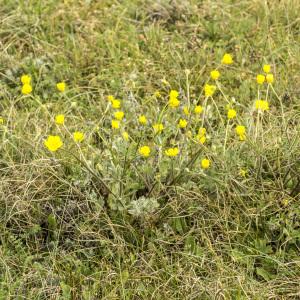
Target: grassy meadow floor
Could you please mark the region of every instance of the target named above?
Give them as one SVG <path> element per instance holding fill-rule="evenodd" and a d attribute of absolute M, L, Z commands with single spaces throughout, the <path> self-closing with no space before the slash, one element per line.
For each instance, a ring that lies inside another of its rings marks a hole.
<path fill-rule="evenodd" d="M 160 1 L 132 0 L 0 0 L 0 299 L 157 299 L 300 299 L 300 138 L 300 0 L 189 0 Z M 116 130 L 111 127 L 114 111 L 108 99 L 109 95 L 121 100 L 121 110 L 126 114 Z M 272 84 L 257 85 L 256 76 L 263 73 L 263 64 L 269 64 L 275 80 Z M 64 145 L 55 152 L 48 151 L 43 142 L 50 135 L 59 135 Z M 30 74 L 33 92 L 23 96 L 20 76 Z M 170 89 L 179 91 L 180 107 L 173 109 L 168 107 Z M 253 105 L 259 98 L 268 100 L 270 110 L 258 113 Z M 203 145 L 195 140 L 195 135 L 200 127 L 206 127 L 206 140 Z M 241 141 L 235 133 L 236 124 L 246 127 L 246 141 Z M 212 97 L 205 97 L 203 90 L 205 83 L 216 85 L 216 90 Z M 169 158 L 164 151 L 169 147 L 179 147 L 179 155 Z M 220 61 L 225 53 L 231 53 L 234 64 L 222 65 Z M 83 132 L 85 140 L 76 143 L 71 139 L 74 131 Z M 219 69 L 221 76 L 217 82 L 209 78 L 212 69 Z M 154 134 L 152 126 L 160 122 L 165 125 L 162 132 Z M 151 151 L 149 157 L 142 157 L 139 149 L 148 145 Z M 227 119 L 228 108 L 234 108 L 238 115 L 232 120 Z M 64 125 L 57 125 L 54 120 L 59 113 L 65 116 Z M 66 90 L 60 93 L 55 87 L 58 82 L 66 82 Z M 179 118 L 186 119 L 189 126 L 179 129 L 177 124 Z M 208 170 L 200 166 L 203 159 L 210 159 Z M 196 104 L 204 109 L 199 116 L 193 113 Z M 146 115 L 146 124 L 139 124 L 139 115 Z"/>

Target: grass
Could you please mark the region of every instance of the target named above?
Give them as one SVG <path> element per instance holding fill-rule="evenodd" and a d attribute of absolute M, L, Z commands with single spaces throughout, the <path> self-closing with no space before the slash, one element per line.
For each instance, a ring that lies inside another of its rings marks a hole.
<path fill-rule="evenodd" d="M 131 0 L 25 1 L 1 0 L 0 5 L 0 75 L 0 115 L 3 119 L 0 134 L 0 299 L 299 299 L 299 243 L 300 231 L 299 208 L 300 178 L 299 145 L 300 21 L 299 16 L 300 4 L 297 0 L 271 1 L 246 0 L 162 1 Z M 108 94 L 121 99 L 125 117 L 119 130 L 111 129 L 113 110 L 107 99 Z M 275 80 L 272 85 L 258 86 L 255 79 L 266 62 L 271 65 Z M 210 70 L 220 69 L 221 76 L 214 96 L 205 98 L 203 89 L 204 83 L 217 84 L 209 78 Z M 65 145 L 53 154 L 43 146 L 48 135 L 59 135 Z M 20 78 L 21 74 L 31 74 L 33 93 L 22 96 Z M 192 113 L 187 117 L 182 112 L 182 106 L 201 104 L 206 112 L 197 117 Z M 170 89 L 178 90 L 181 107 L 173 110 L 167 106 Z M 259 114 L 252 108 L 257 97 L 269 100 L 270 110 Z M 241 142 L 233 130 L 237 124 L 246 125 L 247 141 Z M 207 129 L 207 139 L 203 146 L 195 141 L 195 136 L 202 125 Z M 165 148 L 178 146 L 181 151 L 177 157 L 169 158 L 164 154 Z M 233 54 L 234 64 L 223 67 L 220 62 L 225 52 Z M 137 150 L 144 145 L 151 147 L 151 156 L 142 159 Z M 82 131 L 86 138 L 78 144 L 71 140 L 73 131 Z M 161 120 L 165 127 L 162 133 L 154 135 L 152 125 Z M 227 121 L 227 104 L 237 110 L 237 118 Z M 188 119 L 188 128 L 178 130 L 177 125 L 179 117 Z M 65 125 L 56 125 L 53 118 L 58 114 L 65 114 Z M 57 92 L 55 85 L 64 80 L 68 86 L 64 93 Z M 138 124 L 137 117 L 144 113 L 149 121 L 145 127 Z M 201 168 L 202 158 L 210 158 L 211 166 L 206 171 Z M 125 129 L 129 135 L 129 142 L 121 136 Z"/>

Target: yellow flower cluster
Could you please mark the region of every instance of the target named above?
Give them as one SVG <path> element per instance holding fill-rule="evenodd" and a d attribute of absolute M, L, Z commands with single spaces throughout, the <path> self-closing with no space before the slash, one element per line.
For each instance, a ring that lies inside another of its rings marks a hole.
<path fill-rule="evenodd" d="M 204 144 L 206 141 L 206 128 L 202 127 L 200 129 L 199 127 L 198 133 L 196 137 L 196 140 L 200 142 L 202 144 Z"/>
<path fill-rule="evenodd" d="M 210 160 L 206 158 L 205 158 L 201 160 L 201 167 L 204 169 L 208 169 L 210 166 Z"/>
<path fill-rule="evenodd" d="M 77 131 L 73 133 L 73 138 L 75 142 L 82 142 L 84 139 L 84 134 L 82 132 L 78 131 Z"/>
<path fill-rule="evenodd" d="M 225 54 L 224 55 L 221 62 L 223 64 L 228 65 L 233 63 L 233 59 L 231 55 L 227 53 Z"/>
<path fill-rule="evenodd" d="M 157 123 L 153 125 L 153 128 L 155 133 L 159 133 L 163 131 L 164 127 L 165 126 L 161 123 Z"/>
<path fill-rule="evenodd" d="M 264 100 L 256 100 L 255 103 L 255 108 L 260 111 L 268 111 L 269 109 L 269 105 L 268 101 Z"/>
<path fill-rule="evenodd" d="M 239 138 L 241 141 L 245 141 L 246 137 L 246 130 L 245 126 L 241 125 L 237 125 L 235 129 L 236 133 L 239 137 Z"/>
<path fill-rule="evenodd" d="M 173 147 L 175 148 L 169 148 L 165 150 L 165 154 L 170 157 L 174 157 L 178 155 L 179 153 L 179 148 L 177 147 Z"/>
<path fill-rule="evenodd" d="M 146 125 L 147 123 L 147 119 L 145 115 L 140 115 L 138 119 L 139 123 L 142 125 Z"/>
<path fill-rule="evenodd" d="M 204 88 L 205 96 L 207 97 L 211 96 L 215 93 L 216 89 L 216 86 L 214 85 L 205 84 Z"/>
<path fill-rule="evenodd" d="M 218 80 L 220 76 L 220 72 L 218 70 L 214 70 L 210 72 L 211 79 L 216 80 Z"/>
<path fill-rule="evenodd" d="M 263 66 L 263 70 L 266 74 L 267 75 L 259 74 L 257 75 L 256 80 L 258 84 L 262 85 L 265 81 L 269 84 L 272 84 L 274 81 L 274 75 L 270 73 L 271 69 L 271 66 L 267 64 Z"/>
<path fill-rule="evenodd" d="M 66 89 L 66 83 L 64 82 L 58 82 L 56 85 L 57 90 L 61 92 L 64 92 Z"/>
<path fill-rule="evenodd" d="M 151 150 L 149 146 L 143 146 L 139 148 L 139 152 L 141 156 L 145 157 L 149 157 L 149 156 L 151 152 Z"/>
<path fill-rule="evenodd" d="M 237 114 L 236 110 L 232 109 L 229 109 L 227 115 L 227 116 L 229 120 L 234 118 L 238 115 Z"/>
<path fill-rule="evenodd" d="M 63 146 L 63 143 L 60 137 L 58 136 L 54 136 L 50 135 L 44 142 L 45 147 L 50 151 L 53 152 L 57 151 L 57 150 Z"/>
<path fill-rule="evenodd" d="M 178 123 L 178 127 L 181 128 L 186 128 L 188 123 L 187 120 L 183 119 L 180 119 Z"/>
<path fill-rule="evenodd" d="M 22 94 L 27 95 L 31 93 L 33 89 L 31 83 L 32 79 L 30 75 L 26 74 L 23 74 L 21 77 L 22 88 L 21 90 Z M 64 92 L 66 88 L 66 83 L 64 82 L 58 82 L 56 85 L 57 90 L 61 92 Z"/>
<path fill-rule="evenodd" d="M 176 108 L 180 105 L 180 101 L 178 99 L 179 94 L 178 91 L 174 90 L 171 90 L 169 96 L 169 106 L 172 108 Z"/>
<path fill-rule="evenodd" d="M 58 125 L 63 125 L 65 120 L 65 116 L 62 114 L 58 114 L 60 115 L 56 115 L 55 118 L 55 123 Z"/>
<path fill-rule="evenodd" d="M 23 85 L 22 88 L 22 94 L 27 95 L 31 93 L 32 91 L 31 80 L 31 76 L 26 74 L 25 74 L 21 76 L 21 81 Z"/>
<path fill-rule="evenodd" d="M 196 105 L 194 109 L 194 113 L 197 114 L 201 114 L 203 111 L 203 107 L 200 105 Z"/>

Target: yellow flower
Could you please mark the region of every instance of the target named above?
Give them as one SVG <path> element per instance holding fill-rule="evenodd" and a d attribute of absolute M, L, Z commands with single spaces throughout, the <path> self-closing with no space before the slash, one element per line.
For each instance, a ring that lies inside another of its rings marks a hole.
<path fill-rule="evenodd" d="M 118 111 L 114 113 L 114 115 L 115 119 L 120 121 L 121 120 L 124 118 L 124 112 L 122 111 Z"/>
<path fill-rule="evenodd" d="M 269 110 L 269 105 L 268 101 L 264 100 L 256 100 L 255 104 L 255 108 L 258 110 L 262 111 L 266 111 Z"/>
<path fill-rule="evenodd" d="M 178 127 L 181 128 L 185 128 L 187 125 L 187 121 L 184 119 L 180 119 L 178 123 Z"/>
<path fill-rule="evenodd" d="M 246 137 L 246 130 L 245 126 L 241 125 L 237 125 L 235 129 L 236 133 L 239 137 L 241 141 L 245 141 Z"/>
<path fill-rule="evenodd" d="M 140 124 L 145 125 L 146 125 L 147 121 L 147 119 L 145 115 L 140 115 L 138 120 Z"/>
<path fill-rule="evenodd" d="M 159 91 L 155 91 L 154 95 L 156 98 L 160 98 L 161 96 L 160 92 Z"/>
<path fill-rule="evenodd" d="M 247 170 L 243 169 L 241 169 L 240 168 L 239 173 L 240 176 L 245 178 L 247 174 Z"/>
<path fill-rule="evenodd" d="M 115 99 L 113 99 L 111 103 L 112 103 L 112 107 L 116 109 L 120 108 L 121 104 L 121 102 L 119 100 Z"/>
<path fill-rule="evenodd" d="M 32 91 L 32 86 L 29 84 L 24 84 L 22 87 L 22 94 L 27 95 L 31 93 Z"/>
<path fill-rule="evenodd" d="M 287 207 L 289 203 L 289 200 L 287 199 L 283 199 L 281 202 L 284 207 Z"/>
<path fill-rule="evenodd" d="M 263 71 L 266 73 L 269 73 L 271 69 L 271 66 L 267 64 L 266 63 L 263 67 Z"/>
<path fill-rule="evenodd" d="M 223 56 L 221 63 L 224 64 L 228 65 L 233 63 L 233 59 L 231 55 L 227 53 Z"/>
<path fill-rule="evenodd" d="M 4 120 L 3 117 L 0 117 L 0 125 L 3 125 L 4 124 Z"/>
<path fill-rule="evenodd" d="M 188 116 L 189 114 L 189 108 L 186 106 L 184 106 L 183 109 L 183 113 Z"/>
<path fill-rule="evenodd" d="M 203 110 L 203 107 L 201 105 L 197 105 L 196 107 L 195 105 L 194 112 L 196 114 L 201 114 Z"/>
<path fill-rule="evenodd" d="M 179 92 L 176 90 L 171 90 L 169 94 L 169 97 L 172 98 L 177 98 L 179 96 Z"/>
<path fill-rule="evenodd" d="M 199 127 L 198 134 L 200 137 L 207 135 L 206 134 L 206 128 L 202 127 L 200 129 Z"/>
<path fill-rule="evenodd" d="M 141 156 L 145 157 L 149 157 L 151 150 L 149 146 L 143 146 L 139 148 L 139 152 Z"/>
<path fill-rule="evenodd" d="M 173 108 L 175 108 L 179 106 L 180 105 L 180 101 L 176 98 L 170 98 L 169 101 L 169 106 Z"/>
<path fill-rule="evenodd" d="M 228 119 L 232 119 L 236 117 L 237 113 L 236 110 L 232 109 L 229 109 L 227 115 Z"/>
<path fill-rule="evenodd" d="M 77 131 L 73 133 L 73 138 L 75 142 L 82 142 L 84 139 L 84 134 L 82 132 L 78 131 Z"/>
<path fill-rule="evenodd" d="M 109 95 L 108 94 L 107 99 L 109 102 L 113 102 L 114 99 L 115 101 L 115 99 L 113 95 Z"/>
<path fill-rule="evenodd" d="M 54 152 L 61 148 L 63 144 L 61 138 L 58 136 L 54 136 L 50 135 L 44 142 L 44 145 L 49 151 Z"/>
<path fill-rule="evenodd" d="M 63 125 L 65 120 L 65 116 L 62 114 L 58 114 L 60 115 L 56 115 L 55 118 L 55 123 L 58 125 Z"/>
<path fill-rule="evenodd" d="M 208 97 L 213 95 L 216 89 L 216 86 L 214 85 L 205 84 L 204 88 L 205 96 Z"/>
<path fill-rule="evenodd" d="M 197 140 L 202 144 L 204 144 L 206 141 L 206 136 L 204 135 L 202 136 L 198 134 L 196 137 Z"/>
<path fill-rule="evenodd" d="M 119 129 L 120 125 L 120 122 L 117 120 L 112 120 L 111 123 L 112 128 L 115 129 Z"/>
<path fill-rule="evenodd" d="M 220 72 L 218 70 L 214 70 L 210 72 L 210 75 L 213 80 L 218 80 L 219 76 L 220 78 Z"/>
<path fill-rule="evenodd" d="M 267 83 L 272 84 L 274 81 L 274 75 L 272 74 L 268 74 L 267 73 L 266 78 Z"/>
<path fill-rule="evenodd" d="M 258 74 L 256 78 L 257 83 L 261 85 L 265 82 L 265 76 L 261 74 Z"/>
<path fill-rule="evenodd" d="M 25 74 L 21 76 L 21 81 L 23 85 L 28 84 L 30 85 L 31 81 L 31 76 L 26 74 Z"/>
<path fill-rule="evenodd" d="M 162 130 L 163 132 L 164 126 L 162 123 L 157 123 L 153 125 L 153 126 L 155 133 L 160 133 Z"/>
<path fill-rule="evenodd" d="M 238 136 L 239 135 L 244 135 L 246 131 L 246 130 L 245 126 L 241 125 L 237 125 L 235 129 L 235 130 Z"/>
<path fill-rule="evenodd" d="M 210 160 L 205 158 L 201 160 L 201 167 L 204 169 L 208 169 L 210 166 Z"/>
<path fill-rule="evenodd" d="M 56 87 L 58 91 L 63 92 L 65 91 L 66 87 L 66 86 L 65 82 L 60 82 L 56 84 Z"/>
<path fill-rule="evenodd" d="M 165 154 L 170 157 L 174 157 L 178 155 L 179 153 L 179 148 L 177 147 L 173 147 L 175 148 L 169 148 L 165 150 Z"/>
<path fill-rule="evenodd" d="M 169 106 L 173 108 L 175 108 L 179 106 L 180 104 L 180 102 L 177 97 L 178 97 L 179 94 L 178 91 L 174 90 L 171 90 L 169 96 Z"/>
<path fill-rule="evenodd" d="M 124 140 L 128 141 L 129 139 L 129 135 L 125 130 L 122 134 L 122 135 L 124 139 Z"/>

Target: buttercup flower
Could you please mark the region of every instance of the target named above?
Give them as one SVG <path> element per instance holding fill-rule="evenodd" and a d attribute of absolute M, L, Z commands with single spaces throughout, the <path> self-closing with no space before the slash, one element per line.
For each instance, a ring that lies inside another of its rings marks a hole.
<path fill-rule="evenodd" d="M 24 84 L 22 87 L 22 94 L 27 95 L 31 93 L 32 91 L 32 86 L 29 84 Z"/>
<path fill-rule="evenodd" d="M 179 94 L 178 91 L 174 90 L 171 90 L 169 96 L 169 105 L 171 108 L 175 108 L 179 106 L 180 104 L 180 102 L 177 97 L 178 97 Z"/>
<path fill-rule="evenodd" d="M 31 81 L 31 76 L 26 74 L 25 74 L 21 76 L 21 81 L 23 85 L 28 84 L 30 85 Z"/>
<path fill-rule="evenodd" d="M 241 125 L 237 125 L 235 129 L 235 130 L 238 135 L 242 135 L 245 134 L 246 131 L 245 126 Z"/>
<path fill-rule="evenodd" d="M 232 119 L 236 117 L 237 113 L 236 110 L 232 109 L 229 109 L 227 115 L 228 119 Z"/>
<path fill-rule="evenodd" d="M 187 125 L 187 121 L 184 119 L 180 119 L 178 123 L 178 127 L 181 128 L 185 128 Z"/>
<path fill-rule="evenodd" d="M 266 63 L 263 67 L 263 71 L 266 73 L 269 73 L 271 69 L 271 66 L 267 64 Z"/>
<path fill-rule="evenodd" d="M 58 150 L 58 149 L 62 147 L 63 143 L 60 137 L 58 136 L 53 136 L 51 135 L 44 141 L 44 145 L 49 151 L 54 152 Z"/>
<path fill-rule="evenodd" d="M 119 100 L 116 99 L 112 100 L 111 104 L 112 102 L 112 107 L 115 109 L 117 109 L 121 107 L 121 102 Z"/>
<path fill-rule="evenodd" d="M 175 148 L 169 148 L 165 150 L 165 154 L 170 157 L 174 157 L 178 155 L 179 153 L 179 148 L 177 147 L 173 147 Z"/>
<path fill-rule="evenodd" d="M 179 92 L 176 90 L 171 90 L 169 94 L 169 97 L 172 98 L 177 98 L 179 96 Z"/>
<path fill-rule="evenodd" d="M 265 76 L 261 74 L 258 74 L 256 78 L 257 83 L 261 85 L 265 82 Z"/>
<path fill-rule="evenodd" d="M 255 108 L 260 111 L 265 111 L 269 110 L 269 105 L 268 101 L 264 100 L 256 100 L 255 103 Z"/>
<path fill-rule="evenodd" d="M 65 82 L 60 82 L 56 84 L 57 90 L 61 92 L 64 92 L 66 88 L 66 86 Z"/>
<path fill-rule="evenodd" d="M 239 173 L 240 176 L 245 178 L 247 174 L 247 170 L 243 169 L 241 169 L 240 168 Z"/>
<path fill-rule="evenodd" d="M 84 139 L 84 134 L 82 132 L 78 131 L 77 131 L 73 133 L 73 138 L 75 142 L 82 142 Z"/>
<path fill-rule="evenodd" d="M 171 108 L 175 108 L 179 106 L 180 105 L 180 101 L 176 98 L 170 98 L 169 101 L 169 105 Z"/>
<path fill-rule="evenodd" d="M 228 65 L 233 63 L 233 59 L 231 55 L 227 53 L 223 56 L 221 63 L 224 64 Z"/>
<path fill-rule="evenodd" d="M 274 75 L 270 73 L 271 74 L 268 74 L 266 75 L 266 79 L 267 83 L 272 84 L 274 81 Z"/>
<path fill-rule="evenodd" d="M 145 157 L 149 157 L 151 150 L 149 146 L 143 146 L 139 148 L 139 152 L 141 156 Z"/>
<path fill-rule="evenodd" d="M 4 124 L 4 120 L 3 117 L 0 117 L 0 125 L 3 125 Z"/>
<path fill-rule="evenodd" d="M 188 116 L 189 114 L 189 108 L 186 106 L 184 106 L 183 109 L 183 113 Z"/>
<path fill-rule="evenodd" d="M 122 134 L 122 135 L 124 139 L 124 140 L 128 141 L 129 139 L 129 135 L 125 130 Z"/>
<path fill-rule="evenodd" d="M 108 95 L 107 98 L 108 101 L 111 102 L 116 99 L 114 97 L 113 95 Z"/>
<path fill-rule="evenodd" d="M 58 125 L 63 125 L 65 120 L 65 116 L 62 114 L 58 114 L 60 115 L 56 115 L 55 118 L 55 123 Z"/>
<path fill-rule="evenodd" d="M 163 132 L 164 126 L 162 123 L 157 123 L 153 125 L 153 126 L 155 133 L 160 133 L 162 130 Z"/>
<path fill-rule="evenodd" d="M 122 111 L 118 111 L 114 113 L 114 115 L 115 119 L 120 121 L 121 120 L 124 118 L 124 112 Z"/>
<path fill-rule="evenodd" d="M 115 129 L 119 129 L 120 125 L 120 122 L 117 120 L 112 120 L 111 123 L 112 128 Z"/>
<path fill-rule="evenodd" d="M 147 121 L 147 119 L 145 115 L 140 115 L 138 119 L 139 123 L 143 125 L 146 125 Z"/>
<path fill-rule="evenodd" d="M 194 112 L 196 114 L 201 114 L 203 110 L 203 107 L 201 105 L 197 105 L 196 107 L 195 105 Z"/>
<path fill-rule="evenodd" d="M 205 158 L 206 159 L 202 159 L 201 162 L 201 167 L 204 169 L 208 169 L 210 166 L 210 160 Z"/>
<path fill-rule="evenodd" d="M 213 95 L 216 89 L 216 86 L 214 85 L 205 84 L 204 88 L 205 96 L 208 97 Z"/>
<path fill-rule="evenodd" d="M 214 70 L 210 72 L 210 75 L 213 80 L 218 80 L 219 76 L 220 78 L 220 72 L 218 70 Z"/>
<path fill-rule="evenodd" d="M 239 137 L 241 141 L 244 141 L 246 138 L 246 130 L 245 126 L 241 125 L 237 125 L 235 129 L 236 133 Z"/>
<path fill-rule="evenodd" d="M 199 127 L 198 134 L 200 137 L 207 135 L 206 134 L 206 128 L 202 127 L 200 129 Z"/>
<path fill-rule="evenodd" d="M 204 135 L 202 136 L 198 134 L 196 137 L 197 141 L 201 143 L 202 144 L 204 144 L 206 141 L 206 136 Z"/>

